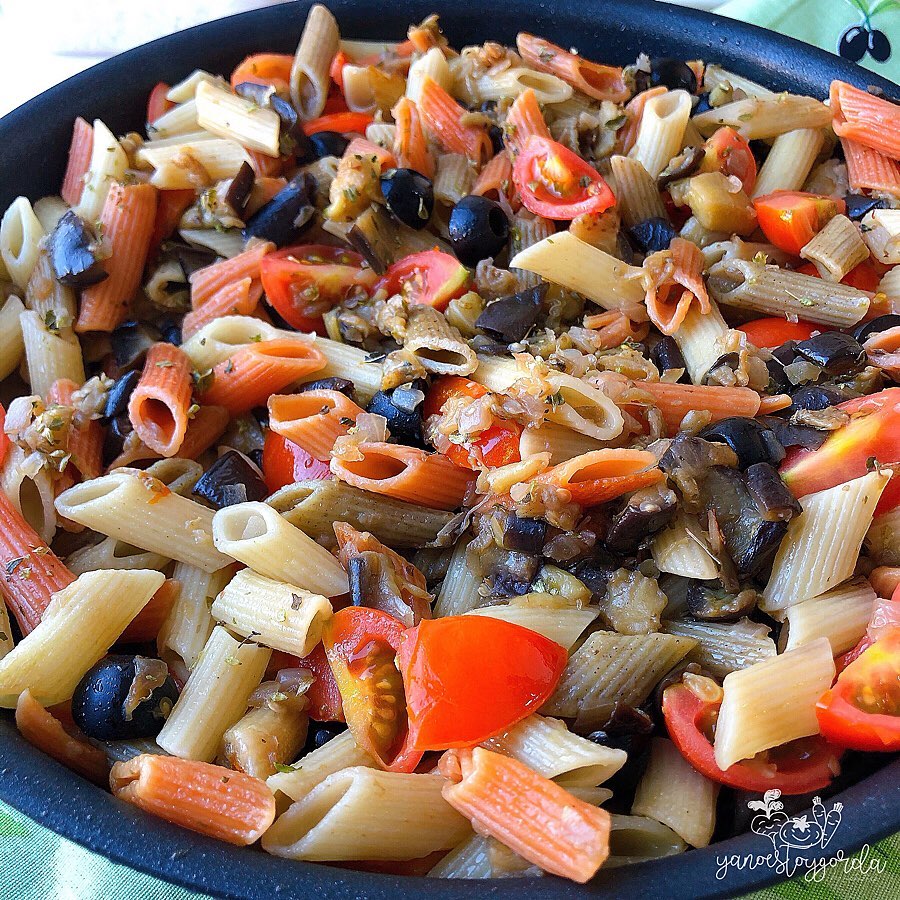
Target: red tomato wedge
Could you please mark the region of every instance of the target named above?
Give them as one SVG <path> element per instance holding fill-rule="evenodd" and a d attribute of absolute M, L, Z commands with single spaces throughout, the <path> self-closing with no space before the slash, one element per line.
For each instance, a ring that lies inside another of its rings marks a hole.
<path fill-rule="evenodd" d="M 851 421 L 829 435 L 824 444 L 816 451 L 796 450 L 788 454 L 780 469 L 782 478 L 795 496 L 799 498 L 861 477 L 869 471 L 874 462 L 887 466 L 900 463 L 900 388 L 895 387 L 839 404 L 837 408 L 851 415 Z M 900 478 L 893 477 L 883 492 L 876 509 L 875 515 L 886 513 L 900 504 Z"/>
<path fill-rule="evenodd" d="M 351 62 L 349 56 L 342 50 L 338 50 L 333 59 L 329 71 L 329 75 L 340 91 L 343 92 L 343 67 Z"/>
<path fill-rule="evenodd" d="M 337 612 L 326 627 L 323 642 L 326 654 L 340 692 L 347 725 L 359 745 L 373 756 L 384 769 L 401 772 L 413 772 L 423 753 L 412 747 L 407 719 L 404 683 L 395 661 L 404 626 L 387 613 L 362 607 L 348 607 Z"/>
<path fill-rule="evenodd" d="M 748 340 L 758 348 L 774 349 L 790 340 L 801 341 L 809 339 L 815 332 L 823 330 L 823 326 L 803 321 L 793 323 L 779 317 L 766 317 L 741 324 L 738 329 L 747 335 Z"/>
<path fill-rule="evenodd" d="M 519 447 L 523 427 L 514 421 L 497 419 L 490 427 L 469 439 L 459 443 L 453 443 L 443 452 L 456 465 L 476 471 L 485 466 L 492 468 L 520 461 L 521 457 Z M 423 406 L 423 417 L 427 418 L 433 415 L 439 415 L 448 401 L 456 397 L 468 397 L 476 399 L 488 393 L 487 389 L 472 380 L 458 376 L 443 376 L 436 379 L 428 391 Z"/>
<path fill-rule="evenodd" d="M 786 795 L 802 794 L 826 787 L 838 772 L 838 752 L 818 736 L 798 740 L 770 750 L 754 759 L 737 763 L 724 770 L 720 769 L 715 761 L 714 748 L 709 736 L 720 704 L 702 700 L 684 684 L 675 684 L 665 689 L 662 708 L 669 735 L 689 764 L 699 772 L 714 781 L 738 789 L 760 793 L 776 788 Z"/>
<path fill-rule="evenodd" d="M 344 133 L 354 133 L 365 134 L 367 126 L 373 122 L 374 118 L 370 114 L 345 111 L 327 114 L 303 123 L 303 130 L 308 136 L 325 131 Z"/>
<path fill-rule="evenodd" d="M 583 159 L 563 145 L 538 135 L 530 135 L 516 160 L 513 170 L 513 181 L 524 206 L 533 213 L 553 220 L 570 220 L 587 213 L 601 213 L 615 205 L 615 196 L 600 174 Z"/>
<path fill-rule="evenodd" d="M 839 746 L 857 750 L 883 752 L 900 750 L 900 626 L 890 629 L 844 669 L 834 686 L 823 694 L 817 704 L 816 712 L 823 737 Z"/>
<path fill-rule="evenodd" d="M 324 245 L 303 245 L 280 250 L 263 258 L 260 268 L 262 284 L 267 300 L 285 321 L 298 330 L 325 333 L 321 316 L 350 295 L 366 295 L 378 279 L 371 269 L 364 267 L 363 256 L 354 252 Z"/>
<path fill-rule="evenodd" d="M 470 273 L 454 256 L 437 250 L 429 250 L 407 256 L 391 265 L 375 286 L 375 290 L 385 289 L 389 295 L 401 294 L 408 302 L 432 306 L 442 311 L 452 299 L 462 296 L 468 288 Z"/>
<path fill-rule="evenodd" d="M 287 485 L 306 480 L 322 480 L 331 476 L 328 463 L 316 459 L 300 446 L 269 429 L 266 434 L 263 450 L 262 468 L 266 484 L 270 492 L 274 492 Z"/>
<path fill-rule="evenodd" d="M 835 659 L 837 670 L 839 674 L 854 661 L 885 633 L 895 627 L 900 627 L 900 584 L 889 599 L 880 597 L 876 600 L 866 632 L 855 647 Z"/>
<path fill-rule="evenodd" d="M 567 660 L 566 649 L 532 630 L 494 618 L 467 615 L 424 620 L 401 635 L 398 662 L 406 692 L 411 744 L 418 750 L 443 749 L 470 746 L 508 729 L 531 713 L 537 711 L 554 690 Z"/>
<path fill-rule="evenodd" d="M 732 128 L 725 126 L 718 129 L 704 144 L 705 155 L 700 167 L 700 172 L 720 172 L 728 176 L 735 176 L 741 181 L 743 189 L 749 196 L 757 179 L 757 164 L 748 141 Z"/>
<path fill-rule="evenodd" d="M 231 75 L 230 82 L 233 88 L 242 83 L 251 83 L 271 86 L 287 95 L 290 89 L 290 75 L 294 57 L 288 54 L 261 53 L 248 56 L 235 68 Z"/>
<path fill-rule="evenodd" d="M 341 696 L 322 644 L 320 642 L 310 654 L 298 660 L 298 667 L 309 669 L 314 674 L 314 681 L 305 695 L 309 701 L 308 715 L 311 719 L 322 722 L 335 721 L 344 721 L 344 717 Z"/>
<path fill-rule="evenodd" d="M 882 277 L 873 264 L 871 260 L 865 260 L 853 269 L 842 279 L 841 283 L 869 292 L 876 292 Z M 805 263 L 796 270 L 801 273 L 816 277 L 821 277 L 819 271 L 813 263 Z"/>
<path fill-rule="evenodd" d="M 171 86 L 164 82 L 158 82 L 151 91 L 148 100 L 146 118 L 147 123 L 152 125 L 156 121 L 164 114 L 176 104 L 166 99 Z"/>
<path fill-rule="evenodd" d="M 758 216 L 758 223 L 769 242 L 788 253 L 798 255 L 802 249 L 833 217 L 846 211 L 845 201 L 809 193 L 781 190 L 754 199 L 753 204 Z"/>

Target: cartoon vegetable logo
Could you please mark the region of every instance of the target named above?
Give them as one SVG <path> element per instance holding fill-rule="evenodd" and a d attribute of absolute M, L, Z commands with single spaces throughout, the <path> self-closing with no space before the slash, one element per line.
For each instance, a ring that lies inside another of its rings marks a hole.
<path fill-rule="evenodd" d="M 868 0 L 845 0 L 864 16 L 862 22 L 848 27 L 840 36 L 837 52 L 841 57 L 859 63 L 867 53 L 877 62 L 885 62 L 891 57 L 892 49 L 888 37 L 880 30 L 872 28 L 872 19 L 880 12 L 887 9 L 900 7 L 898 0 L 880 0 L 870 10 Z"/>

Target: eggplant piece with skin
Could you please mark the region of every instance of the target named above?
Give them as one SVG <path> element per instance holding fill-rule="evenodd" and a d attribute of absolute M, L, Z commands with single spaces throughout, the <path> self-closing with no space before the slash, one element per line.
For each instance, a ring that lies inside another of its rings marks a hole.
<path fill-rule="evenodd" d="M 255 182 L 255 175 L 253 169 L 248 162 L 244 161 L 237 173 L 232 179 L 224 196 L 224 201 L 234 212 L 236 216 L 242 216 L 245 209 Z"/>
<path fill-rule="evenodd" d="M 605 545 L 614 551 L 625 554 L 635 552 L 641 542 L 668 524 L 675 515 L 677 503 L 677 497 L 671 489 L 654 485 L 634 492 L 619 512 L 614 515 L 604 541 Z"/>
<path fill-rule="evenodd" d="M 547 283 L 542 284 L 493 301 L 487 305 L 475 322 L 476 327 L 488 332 L 494 337 L 509 344 L 522 340 L 535 324 L 540 314 L 543 300 L 547 290 Z"/>
<path fill-rule="evenodd" d="M 355 388 L 353 383 L 348 379 L 337 376 L 333 376 L 303 384 L 297 390 L 298 393 L 315 390 L 333 390 L 344 394 L 354 400 L 355 392 Z"/>
<path fill-rule="evenodd" d="M 256 469 L 244 455 L 235 450 L 228 450 L 216 460 L 197 482 L 192 492 L 194 496 L 203 499 L 216 509 L 248 501 L 263 501 L 269 494 L 268 489 Z"/>
<path fill-rule="evenodd" d="M 706 155 L 703 147 L 689 146 L 671 160 L 657 178 L 658 189 L 662 190 L 667 187 L 673 182 L 694 174 L 698 171 Z"/>
<path fill-rule="evenodd" d="M 78 288 L 84 288 L 102 281 L 108 277 L 98 253 L 99 241 L 86 222 L 70 209 L 60 219 L 49 240 L 49 248 L 50 262 L 54 277 L 61 284 Z"/>
<path fill-rule="evenodd" d="M 506 516 L 502 526 L 501 545 L 504 549 L 536 554 L 541 553 L 546 538 L 547 528 L 547 523 L 541 519 L 529 518 L 521 518 L 511 511 Z"/>
<path fill-rule="evenodd" d="M 315 215 L 315 206 L 314 201 L 316 188 L 315 179 L 309 173 L 303 172 L 296 176 L 270 201 L 258 210 L 247 222 L 242 234 L 246 241 L 253 237 L 273 242 L 279 248 L 287 246 L 296 240 L 302 232 L 312 221 Z"/>
<path fill-rule="evenodd" d="M 598 603 L 606 593 L 607 584 L 614 572 L 621 568 L 621 561 L 608 551 L 602 548 L 595 548 L 591 558 L 579 562 L 571 572 L 591 591 L 591 603 Z"/>
<path fill-rule="evenodd" d="M 786 449 L 797 447 L 813 450 L 818 449 L 826 440 L 828 433 L 818 430 L 806 425 L 798 425 L 777 416 L 765 416 L 758 419 L 774 432 L 779 442 Z"/>
<path fill-rule="evenodd" d="M 128 370 L 142 366 L 147 352 L 152 345 L 159 342 L 161 337 L 160 332 L 153 326 L 147 323 L 131 320 L 115 328 L 111 334 L 110 343 L 114 359 L 118 367 L 122 370 Z"/>
<path fill-rule="evenodd" d="M 673 370 L 682 370 L 682 375 L 678 378 L 678 383 L 691 384 L 685 360 L 677 343 L 672 336 L 663 336 L 653 347 L 650 352 L 650 359 L 661 373 Z"/>
<path fill-rule="evenodd" d="M 499 598 L 525 594 L 529 592 L 538 574 L 541 562 L 541 556 L 515 551 L 499 551 L 498 555 L 487 573 L 487 585 L 491 597 Z"/>
<path fill-rule="evenodd" d="M 740 367 L 741 361 L 739 353 L 735 352 L 730 352 L 721 356 L 712 364 L 702 380 L 702 385 L 716 385 L 721 384 L 734 383 L 734 379 L 729 379 L 723 382 L 716 373 L 720 370 L 727 369 L 736 372 Z"/>
<path fill-rule="evenodd" d="M 131 395 L 140 380 L 141 374 L 138 370 L 132 370 L 120 377 L 112 386 L 107 394 L 103 415 L 101 419 L 101 424 L 106 425 L 112 420 L 121 415 L 127 415 L 128 406 Z"/>
<path fill-rule="evenodd" d="M 726 443 L 737 455 L 739 468 L 744 469 L 757 463 L 779 463 L 784 459 L 785 451 L 772 430 L 755 419 L 744 417 L 728 417 L 706 427 L 700 432 L 699 437 L 712 442 Z"/>
<path fill-rule="evenodd" d="M 103 466 L 108 466 L 123 452 L 126 439 L 134 431 L 127 412 L 118 415 L 110 420 L 107 429 L 105 430 L 102 451 Z"/>
<path fill-rule="evenodd" d="M 677 231 L 668 220 L 660 217 L 652 217 L 640 222 L 628 229 L 628 236 L 634 248 L 645 254 L 649 254 L 668 249 L 672 241 L 677 235 Z"/>
<path fill-rule="evenodd" d="M 744 474 L 748 489 L 762 516 L 769 521 L 787 521 L 801 512 L 800 504 L 782 480 L 776 469 L 768 463 L 762 462 L 747 468 Z"/>
<path fill-rule="evenodd" d="M 796 343 L 795 350 L 798 355 L 821 368 L 831 377 L 843 376 L 860 371 L 866 364 L 866 352 L 860 343 L 852 336 L 839 331 L 828 331 Z"/>
<path fill-rule="evenodd" d="M 165 251 L 173 254 L 177 260 L 186 278 L 189 279 L 195 272 L 216 262 L 219 257 L 211 250 L 181 243 L 170 243 L 165 246 Z"/>
<path fill-rule="evenodd" d="M 893 328 L 900 327 L 900 315 L 894 314 L 887 314 L 875 318 L 867 322 L 861 323 L 854 328 L 852 336 L 862 345 L 867 339 L 873 335 Z"/>
<path fill-rule="evenodd" d="M 757 592 L 751 589 L 746 589 L 735 592 L 729 591 L 719 581 L 707 582 L 692 580 L 687 593 L 687 608 L 693 617 L 702 621 L 717 622 L 733 622 L 749 614 L 755 609 L 759 599 Z"/>

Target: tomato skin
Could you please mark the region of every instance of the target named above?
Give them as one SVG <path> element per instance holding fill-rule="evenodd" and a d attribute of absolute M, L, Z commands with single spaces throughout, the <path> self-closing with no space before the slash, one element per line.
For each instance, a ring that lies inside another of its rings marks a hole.
<path fill-rule="evenodd" d="M 303 129 L 306 134 L 310 135 L 325 131 L 332 131 L 342 133 L 354 133 L 365 134 L 367 126 L 373 122 L 374 118 L 371 114 L 346 111 L 341 111 L 326 114 L 315 119 L 303 123 Z"/>
<path fill-rule="evenodd" d="M 363 268 L 363 256 L 354 252 L 324 245 L 302 245 L 283 249 L 267 255 L 261 262 L 260 271 L 263 288 L 268 302 L 291 326 L 299 330 L 326 334 L 321 315 L 354 293 L 368 293 L 375 283 L 377 277 L 371 269 Z"/>
<path fill-rule="evenodd" d="M 900 651 L 900 627 L 895 626 L 887 631 L 842 671 L 834 686 L 823 694 L 817 703 L 816 712 L 822 735 L 828 740 L 845 748 L 865 751 L 884 752 L 900 750 Z M 859 706 L 867 700 L 880 711 L 873 711 Z"/>
<path fill-rule="evenodd" d="M 412 772 L 421 760 L 422 752 L 412 746 L 410 733 L 404 714 L 406 704 L 403 679 L 394 660 L 405 628 L 398 620 L 380 610 L 351 606 L 338 611 L 326 626 L 323 642 L 325 652 L 340 693 L 347 723 L 358 744 L 373 756 L 388 771 Z M 394 726 L 392 734 L 385 736 L 384 725 L 389 722 Z M 378 715 L 377 710 L 390 710 L 391 716 Z"/>
<path fill-rule="evenodd" d="M 287 94 L 290 89 L 290 74 L 293 62 L 293 56 L 289 54 L 260 53 L 247 56 L 233 71 L 230 78 L 231 87 L 235 87 L 242 83 L 249 83 L 272 86 L 277 90 Z"/>
<path fill-rule="evenodd" d="M 836 408 L 851 415 L 851 421 L 829 435 L 824 444 L 816 451 L 796 450 L 787 455 L 780 470 L 784 481 L 798 499 L 808 494 L 827 489 L 865 475 L 869 469 L 873 457 L 880 463 L 886 465 L 900 462 L 900 388 L 895 387 L 839 404 Z M 900 504 L 900 479 L 893 477 L 884 490 L 875 511 L 876 516 L 888 512 Z"/>
<path fill-rule="evenodd" d="M 443 453 L 457 466 L 477 471 L 483 466 L 494 468 L 521 460 L 519 445 L 523 427 L 514 421 L 497 419 L 494 424 L 480 433 L 475 440 L 470 440 L 462 444 L 451 444 Z M 434 381 L 427 394 L 423 406 L 423 419 L 440 414 L 447 401 L 456 396 L 465 396 L 476 399 L 489 393 L 482 385 L 461 376 L 441 376 Z"/>
<path fill-rule="evenodd" d="M 889 598 L 880 597 L 876 600 L 866 632 L 855 647 L 835 659 L 836 669 L 839 674 L 853 662 L 886 632 L 895 627 L 900 627 L 900 583 Z"/>
<path fill-rule="evenodd" d="M 480 616 L 452 616 L 422 621 L 415 627 L 404 632 L 400 641 L 398 660 L 406 692 L 411 742 L 418 750 L 441 749 L 470 746 L 506 730 L 539 708 L 552 693 L 566 664 L 567 654 L 564 648 L 536 632 L 498 619 Z"/>
<path fill-rule="evenodd" d="M 790 340 L 801 341 L 809 339 L 815 332 L 823 330 L 822 326 L 803 321 L 792 323 L 780 317 L 765 317 L 760 319 L 756 319 L 739 326 L 738 329 L 747 335 L 749 341 L 758 348 L 774 349 Z"/>
<path fill-rule="evenodd" d="M 389 295 L 401 294 L 408 302 L 432 306 L 442 312 L 451 300 L 459 297 L 467 291 L 470 275 L 469 270 L 452 255 L 436 250 L 430 250 L 409 255 L 392 264 L 375 286 L 374 290 L 385 289 Z"/>
<path fill-rule="evenodd" d="M 274 492 L 287 485 L 304 480 L 321 480 L 332 477 L 328 463 L 316 459 L 303 448 L 271 430 L 267 430 L 265 438 L 262 460 L 262 468 L 266 484 L 270 492 Z"/>
<path fill-rule="evenodd" d="M 842 279 L 841 283 L 872 293 L 876 292 L 882 276 L 878 272 L 871 260 L 865 260 L 855 267 Z M 816 277 L 821 277 L 819 271 L 813 263 L 806 263 L 795 270 L 800 273 Z"/>
<path fill-rule="evenodd" d="M 333 59 L 329 70 L 329 74 L 331 78 L 340 91 L 343 92 L 344 88 L 343 81 L 343 67 L 351 62 L 349 56 L 342 50 L 338 50 Z"/>
<path fill-rule="evenodd" d="M 722 126 L 705 142 L 705 155 L 699 170 L 702 173 L 719 171 L 727 176 L 736 176 L 741 182 L 744 190 L 749 196 L 757 180 L 757 164 L 748 141 L 731 127 Z"/>
<path fill-rule="evenodd" d="M 316 678 L 306 694 L 310 704 L 308 712 L 310 718 L 316 721 L 326 722 L 331 721 L 345 721 L 341 697 L 323 646 L 320 642 L 311 653 L 299 660 L 298 667 L 310 669 Z"/>
<path fill-rule="evenodd" d="M 760 793 L 777 787 L 785 795 L 801 794 L 824 788 L 831 782 L 837 770 L 838 753 L 819 737 L 804 739 L 807 750 L 805 759 L 795 752 L 777 761 L 775 772 L 769 764 L 763 768 L 750 761 L 741 761 L 722 771 L 716 763 L 713 745 L 703 731 L 703 722 L 717 711 L 718 705 L 700 699 L 686 685 L 678 683 L 666 688 L 663 695 L 662 710 L 669 735 L 687 762 L 700 773 L 714 781 L 738 789 Z"/>
<path fill-rule="evenodd" d="M 830 197 L 802 192 L 781 190 L 756 198 L 752 201 L 758 217 L 758 223 L 769 242 L 788 253 L 798 255 L 804 246 L 836 215 L 846 212 L 846 203 L 842 200 L 836 200 Z"/>
<path fill-rule="evenodd" d="M 615 205 L 615 196 L 605 181 L 594 168 L 562 144 L 537 135 L 530 135 L 516 159 L 513 170 L 513 181 L 524 206 L 533 213 L 553 220 L 570 220 L 587 213 L 601 213 Z"/>
<path fill-rule="evenodd" d="M 168 100 L 167 95 L 170 89 L 170 85 L 161 81 L 156 84 L 149 94 L 147 107 L 146 122 L 151 125 L 176 104 Z"/>

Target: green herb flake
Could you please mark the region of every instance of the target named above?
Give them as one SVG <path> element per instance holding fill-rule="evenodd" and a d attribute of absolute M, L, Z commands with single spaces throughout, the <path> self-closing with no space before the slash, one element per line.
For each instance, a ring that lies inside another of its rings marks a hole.
<path fill-rule="evenodd" d="M 275 767 L 277 773 L 290 773 L 296 771 L 296 770 L 293 766 L 284 764 L 276 763 Z"/>

